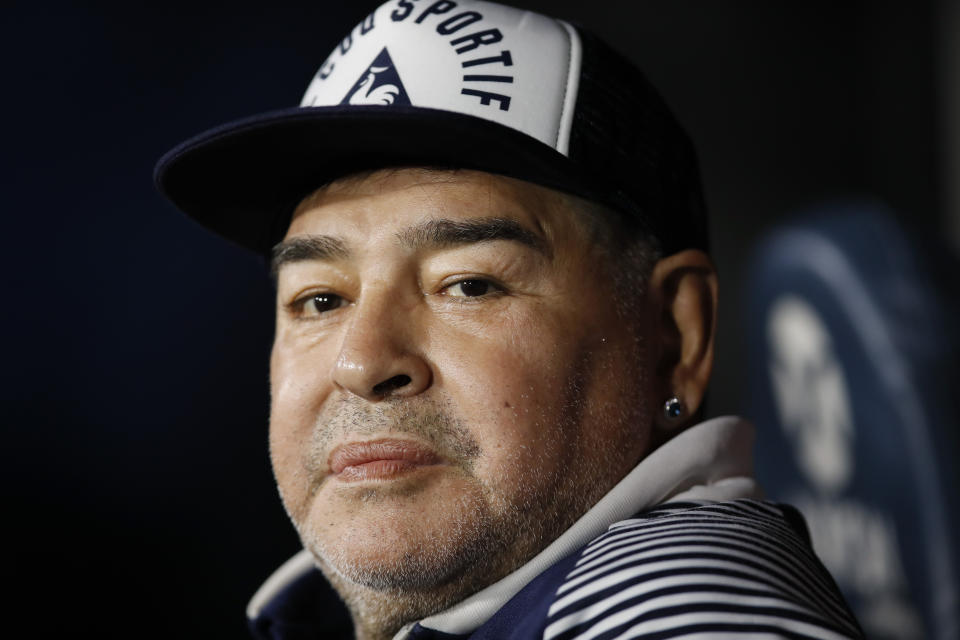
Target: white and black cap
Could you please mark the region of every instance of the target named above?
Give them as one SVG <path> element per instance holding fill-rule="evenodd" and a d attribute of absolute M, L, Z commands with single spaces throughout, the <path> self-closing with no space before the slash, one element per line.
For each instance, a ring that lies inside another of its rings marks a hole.
<path fill-rule="evenodd" d="M 310 192 L 338 177 L 369 169 L 405 166 L 451 167 L 482 170 L 526 180 L 604 204 L 626 215 L 659 239 L 664 252 L 707 247 L 706 217 L 694 148 L 660 97 L 636 67 L 582 28 L 535 13 L 481 0 L 389 0 L 363 19 L 335 48 L 310 83 L 299 107 L 269 112 L 218 127 L 182 143 L 161 158 L 154 174 L 159 189 L 180 209 L 220 235 L 265 255 L 282 238 L 295 205 Z"/>

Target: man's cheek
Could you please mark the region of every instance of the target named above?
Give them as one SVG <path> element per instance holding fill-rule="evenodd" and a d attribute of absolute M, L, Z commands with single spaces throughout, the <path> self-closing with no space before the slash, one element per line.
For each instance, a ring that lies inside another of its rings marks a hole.
<path fill-rule="evenodd" d="M 296 522 L 301 522 L 307 510 L 306 497 L 309 492 L 307 486 L 302 479 L 303 474 L 295 469 L 296 460 L 291 448 L 280 445 L 271 437 L 270 454 L 276 483 L 284 507 L 290 517 Z"/>
<path fill-rule="evenodd" d="M 296 397 L 300 395 L 295 389 L 285 388 L 275 392 L 271 409 L 269 436 L 270 457 L 275 478 L 286 508 L 292 517 L 302 517 L 307 506 L 313 474 L 311 470 L 315 466 L 310 459 L 311 452 L 310 441 L 317 413 L 305 409 L 300 403 L 284 401 L 290 399 L 286 394 Z"/>
<path fill-rule="evenodd" d="M 278 436 L 308 438 L 327 398 L 333 390 L 329 370 L 324 370 L 322 361 L 305 358 L 275 357 L 271 360 L 271 429 L 276 431 Z"/>

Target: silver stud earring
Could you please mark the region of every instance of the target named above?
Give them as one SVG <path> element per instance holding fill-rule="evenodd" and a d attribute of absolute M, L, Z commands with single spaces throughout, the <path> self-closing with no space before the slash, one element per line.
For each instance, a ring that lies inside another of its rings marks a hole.
<path fill-rule="evenodd" d="M 664 403 L 664 415 L 666 419 L 673 421 L 681 417 L 685 411 L 682 403 L 679 398 L 673 396 Z"/>

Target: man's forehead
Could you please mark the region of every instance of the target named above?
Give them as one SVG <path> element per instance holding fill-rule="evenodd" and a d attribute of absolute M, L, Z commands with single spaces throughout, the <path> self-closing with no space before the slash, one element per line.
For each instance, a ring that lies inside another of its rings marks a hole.
<path fill-rule="evenodd" d="M 346 199 L 368 196 L 374 196 L 393 191 L 399 191 L 444 183 L 453 183 L 468 176 L 478 181 L 489 175 L 483 172 L 467 172 L 462 170 L 419 167 L 405 167 L 401 168 L 385 168 L 354 173 L 342 176 L 318 188 L 302 200 L 295 209 L 294 218 L 309 209 Z"/>
<path fill-rule="evenodd" d="M 285 238 L 316 232 L 320 229 L 348 231 L 352 226 L 367 230 L 388 227 L 398 229 L 414 225 L 432 218 L 458 219 L 489 218 L 512 219 L 549 243 L 555 227 L 563 225 L 573 214 L 569 196 L 532 183 L 480 171 L 457 169 L 411 168 L 390 168 L 347 175 L 321 187 L 303 199 L 295 210 Z"/>

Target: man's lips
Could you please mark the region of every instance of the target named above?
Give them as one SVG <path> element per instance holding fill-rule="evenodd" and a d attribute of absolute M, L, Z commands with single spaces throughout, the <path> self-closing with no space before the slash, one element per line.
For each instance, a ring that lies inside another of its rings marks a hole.
<path fill-rule="evenodd" d="M 421 444 L 405 440 L 385 440 L 366 442 L 354 442 L 338 446 L 331 453 L 329 459 L 329 470 L 339 480 L 349 482 L 353 481 L 387 479 L 420 467 L 434 465 L 443 462 L 442 458 L 429 448 Z"/>

